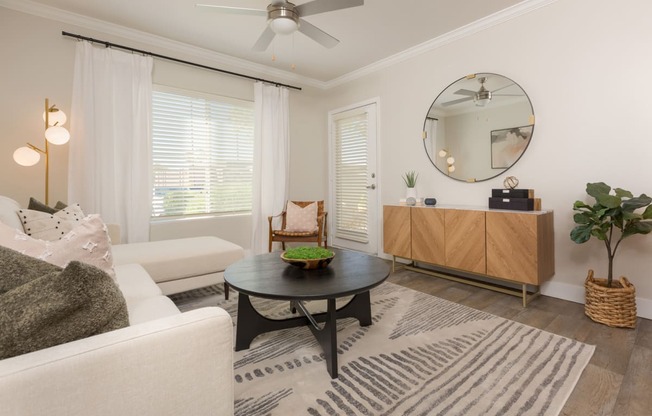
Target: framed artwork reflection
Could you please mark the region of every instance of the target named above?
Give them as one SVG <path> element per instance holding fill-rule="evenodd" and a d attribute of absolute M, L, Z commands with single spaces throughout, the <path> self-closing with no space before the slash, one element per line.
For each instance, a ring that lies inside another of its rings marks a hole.
<path fill-rule="evenodd" d="M 511 167 L 521 156 L 529 144 L 533 129 L 533 125 L 522 126 L 491 131 L 491 167 L 494 169 L 505 169 Z"/>

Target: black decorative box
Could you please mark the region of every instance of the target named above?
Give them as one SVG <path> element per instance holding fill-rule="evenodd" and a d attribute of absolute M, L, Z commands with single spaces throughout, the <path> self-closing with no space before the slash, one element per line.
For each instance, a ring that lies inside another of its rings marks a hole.
<path fill-rule="evenodd" d="M 492 189 L 492 193 L 491 196 L 496 198 L 500 197 L 501 198 L 534 198 L 534 189 Z"/>
<path fill-rule="evenodd" d="M 531 211 L 535 210 L 535 199 L 531 198 L 511 198 L 493 197 L 489 197 L 489 208 L 492 209 L 518 210 L 523 211 Z"/>

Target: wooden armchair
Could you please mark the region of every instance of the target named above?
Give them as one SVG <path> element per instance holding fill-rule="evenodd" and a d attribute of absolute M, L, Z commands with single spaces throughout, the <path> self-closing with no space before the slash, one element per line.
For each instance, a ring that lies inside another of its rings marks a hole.
<path fill-rule="evenodd" d="M 315 242 L 320 246 L 327 247 L 327 213 L 324 209 L 324 200 L 319 201 L 290 201 L 303 208 L 314 202 L 317 202 L 317 230 L 313 231 L 294 231 L 286 230 L 287 220 L 287 203 L 285 210 L 281 213 L 277 215 L 268 217 L 269 227 L 269 252 L 272 252 L 272 242 L 281 242 L 283 250 L 285 250 L 285 242 Z M 281 229 L 277 230 L 273 229 L 272 220 L 277 217 L 282 217 Z"/>

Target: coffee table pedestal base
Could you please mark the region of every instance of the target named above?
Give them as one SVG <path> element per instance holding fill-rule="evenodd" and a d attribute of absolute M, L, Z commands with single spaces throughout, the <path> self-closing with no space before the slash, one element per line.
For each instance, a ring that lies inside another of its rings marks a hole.
<path fill-rule="evenodd" d="M 260 314 L 252 305 L 248 295 L 240 293 L 238 301 L 238 322 L 236 330 L 236 351 L 248 349 L 251 343 L 257 336 L 267 332 L 307 325 L 321 346 L 324 352 L 328 371 L 332 378 L 337 378 L 338 374 L 337 353 L 337 329 L 336 320 L 351 317 L 357 319 L 361 326 L 368 326 L 372 324 L 370 302 L 370 294 L 368 291 L 357 294 L 342 308 L 336 310 L 336 299 L 327 299 L 327 312 L 311 315 L 302 302 L 291 300 L 290 307 L 299 311 L 302 316 L 294 317 L 280 320 L 267 318 Z M 320 327 L 319 323 L 323 323 Z"/>

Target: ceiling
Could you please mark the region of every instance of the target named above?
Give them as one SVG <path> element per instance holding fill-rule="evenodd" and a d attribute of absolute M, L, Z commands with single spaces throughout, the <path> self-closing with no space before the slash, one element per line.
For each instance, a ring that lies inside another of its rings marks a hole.
<path fill-rule="evenodd" d="M 262 65 L 277 73 L 284 71 L 286 75 L 326 83 L 386 59 L 421 44 L 479 21 L 507 13 L 519 3 L 536 3 L 536 0 L 366 0 L 363 6 L 308 16 L 304 19 L 341 41 L 333 49 L 327 49 L 300 33 L 276 37 L 266 52 L 254 52 L 251 48 L 265 28 L 266 19 L 260 16 L 225 14 L 212 9 L 195 7 L 197 3 L 264 9 L 269 0 L 128 0 L 25 0 L 21 4 L 30 3 L 32 11 L 39 7 L 54 8 L 111 23 Z M 304 4 L 306 0 L 296 0 L 295 5 Z"/>

